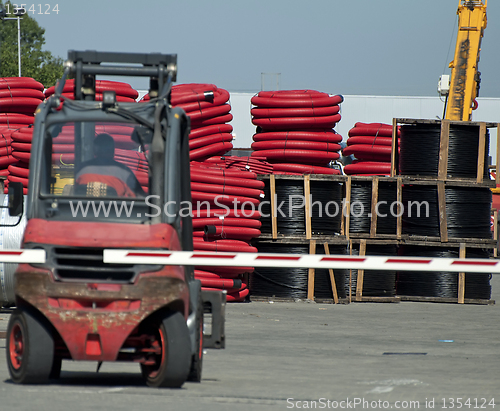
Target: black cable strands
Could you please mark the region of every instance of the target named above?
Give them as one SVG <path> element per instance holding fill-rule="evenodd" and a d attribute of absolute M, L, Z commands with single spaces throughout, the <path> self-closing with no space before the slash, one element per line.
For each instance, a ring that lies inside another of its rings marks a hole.
<path fill-rule="evenodd" d="M 429 272 L 407 271 L 401 271 L 397 273 L 397 294 L 401 296 L 411 296 L 453 298 L 458 298 L 458 273 L 454 272 Z M 491 274 L 475 273 L 465 273 L 465 298 L 474 299 L 491 299 L 491 288 L 490 284 Z M 400 250 L 400 255 L 407 256 L 425 257 L 434 258 L 458 258 L 459 252 L 457 247 L 443 247 L 419 246 L 403 245 Z M 493 250 L 472 248 L 466 249 L 466 257 L 471 258 L 489 258 Z"/>
<path fill-rule="evenodd" d="M 401 175 L 424 176 L 437 176 L 438 172 L 441 128 L 440 124 L 413 124 L 401 126 L 400 135 L 399 167 Z M 448 162 L 447 177 L 466 178 L 477 178 L 477 161 L 479 150 L 479 126 L 465 126 L 451 124 L 449 133 Z M 489 130 L 486 135 L 484 164 L 488 164 L 489 142 Z M 487 166 L 484 170 L 484 177 L 489 179 Z"/>
<path fill-rule="evenodd" d="M 464 187 L 446 187 L 445 192 L 446 212 L 448 236 L 452 238 L 469 238 L 492 239 L 490 223 L 492 194 L 490 189 L 486 188 Z M 438 196 L 437 186 L 413 185 L 404 185 L 402 196 L 404 208 L 403 221 L 403 234 L 440 237 L 440 226 Z"/>

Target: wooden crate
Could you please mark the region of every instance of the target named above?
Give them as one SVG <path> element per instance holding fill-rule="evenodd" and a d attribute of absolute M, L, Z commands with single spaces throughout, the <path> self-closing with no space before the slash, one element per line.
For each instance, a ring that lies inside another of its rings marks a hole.
<path fill-rule="evenodd" d="M 259 175 L 258 178 L 262 181 L 269 180 L 270 193 L 271 231 L 271 235 L 263 234 L 258 238 L 267 239 L 271 238 L 276 240 L 280 239 L 285 240 L 290 239 L 293 241 L 300 239 L 309 240 L 313 239 L 320 240 L 324 240 L 335 236 L 324 236 L 314 235 L 312 231 L 312 224 L 311 220 L 312 216 L 312 206 L 310 201 L 311 187 L 311 181 L 329 181 L 337 183 L 344 183 L 348 177 L 341 175 L 304 175 L 300 176 L 288 175 L 277 175 L 272 174 L 268 175 Z M 277 180 L 285 180 L 302 181 L 304 186 L 305 206 L 305 231 L 304 236 L 298 235 L 285 235 L 279 233 L 276 199 L 276 185 Z M 342 221 L 340 236 L 344 236 L 343 218 Z"/>
<path fill-rule="evenodd" d="M 458 273 L 458 290 L 456 298 L 440 297 L 417 296 L 397 295 L 403 301 L 426 302 L 448 303 L 469 304 L 489 305 L 495 304 L 495 301 L 488 299 L 475 299 L 465 298 L 465 283 L 466 279 L 465 272 Z M 484 249 L 490 249 L 495 250 L 496 245 L 492 243 L 487 244 L 483 242 L 472 242 L 468 243 L 464 242 L 447 243 L 430 241 L 421 241 L 403 240 L 400 245 L 419 246 L 443 247 L 450 248 L 458 248 L 459 258 L 466 258 L 466 253 L 467 249 L 479 248 Z"/>
<path fill-rule="evenodd" d="M 383 239 L 401 239 L 402 235 L 402 217 L 400 211 L 400 205 L 402 198 L 402 181 L 401 177 L 390 177 L 368 176 L 364 177 L 352 176 L 348 176 L 345 186 L 345 209 L 343 210 L 345 233 L 346 238 Z M 366 182 L 371 183 L 371 208 L 367 216 L 370 220 L 370 228 L 368 233 L 351 233 L 351 214 L 352 186 L 353 182 Z M 396 201 L 398 202 L 397 209 L 396 228 L 394 234 L 383 234 L 377 233 L 377 226 L 378 216 L 376 207 L 379 201 L 379 189 L 382 184 L 396 183 Z"/>
<path fill-rule="evenodd" d="M 275 240 L 271 238 L 263 239 L 260 236 L 258 240 L 254 240 L 252 244 L 258 248 L 259 243 L 270 244 L 288 244 L 293 245 L 298 244 L 302 245 L 307 244 L 309 245 L 309 254 L 317 254 L 317 245 L 323 246 L 326 255 L 330 255 L 330 246 L 334 245 L 337 246 L 343 246 L 347 249 L 349 242 L 345 239 L 331 238 L 324 238 L 320 240 L 314 239 L 306 239 L 302 238 L 298 239 L 292 238 L 284 238 Z M 334 269 L 328 269 L 332 295 L 331 299 L 321 298 L 318 301 L 325 302 L 332 302 L 336 304 L 345 302 L 345 299 L 339 298 L 334 273 Z M 307 293 L 307 299 L 310 300 L 316 301 L 315 294 L 315 279 L 316 269 L 310 268 L 308 270 Z M 258 297 L 253 301 L 266 301 L 266 297 Z M 289 301 L 293 301 L 293 299 L 282 299 L 280 300 Z"/>
<path fill-rule="evenodd" d="M 365 278 L 365 270 L 357 270 L 355 302 L 385 302 L 396 303 L 402 300 L 397 296 L 367 296 L 363 295 L 364 282 Z M 401 240 L 388 240 L 366 239 L 351 239 L 349 247 L 351 256 L 353 252 L 353 245 L 355 244 L 359 245 L 359 256 L 366 256 L 367 246 L 374 245 L 399 245 Z M 352 303 L 352 270 L 350 270 L 349 277 L 349 286 L 347 298 Z"/>
<path fill-rule="evenodd" d="M 391 161 L 391 178 L 400 174 L 398 167 L 399 163 L 397 129 L 398 125 L 403 124 L 440 124 L 441 128 L 438 170 L 438 176 L 432 176 L 414 177 L 417 180 L 437 179 L 441 181 L 453 181 L 457 184 L 471 182 L 487 187 L 495 187 L 495 180 L 488 180 L 484 178 L 485 167 L 487 168 L 489 164 L 485 164 L 486 136 L 486 130 L 489 128 L 497 128 L 497 151 L 496 156 L 498 164 L 499 155 L 498 146 L 500 139 L 499 132 L 499 123 L 479 122 L 472 122 L 441 120 L 411 119 L 396 118 L 393 121 L 393 131 Z M 478 157 L 470 160 L 477 162 L 477 173 L 476 178 L 456 178 L 447 176 L 448 164 L 449 136 L 450 125 L 471 126 L 479 126 L 479 142 Z M 496 182 L 500 182 L 499 177 L 497 177 Z"/>
<path fill-rule="evenodd" d="M 478 188 L 478 184 L 474 181 L 469 181 L 454 179 L 445 180 L 433 179 L 417 178 L 406 176 L 400 176 L 403 191 L 405 185 L 422 186 L 436 187 L 438 196 L 439 226 L 439 236 L 434 236 L 402 235 L 398 238 L 411 240 L 415 241 L 453 243 L 472 243 L 483 244 L 487 246 L 493 246 L 498 243 L 498 233 L 495 229 L 492 235 L 493 239 L 484 239 L 472 237 L 462 238 L 453 238 L 448 236 L 448 224 L 446 208 L 446 201 L 445 192 L 447 188 L 456 187 L 463 187 Z M 479 185 L 479 187 L 488 188 L 483 186 Z"/>

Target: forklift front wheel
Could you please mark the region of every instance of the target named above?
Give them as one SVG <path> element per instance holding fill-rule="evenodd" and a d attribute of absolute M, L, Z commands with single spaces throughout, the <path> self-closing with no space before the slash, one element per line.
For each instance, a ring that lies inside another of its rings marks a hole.
<path fill-rule="evenodd" d="M 166 314 L 159 326 L 154 326 L 154 322 L 150 323 L 149 333 L 154 335 L 154 345 L 158 347 L 154 356 L 154 365 L 141 364 L 142 375 L 146 380 L 147 385 L 151 387 L 160 387 L 179 388 L 183 385 L 187 378 L 189 373 L 191 360 L 191 345 L 189 333 L 185 320 L 182 314 L 178 312 Z"/>
<path fill-rule="evenodd" d="M 49 376 L 53 365 L 54 349 L 54 342 L 52 334 L 46 325 L 28 311 L 21 309 L 17 309 L 11 316 L 9 321 L 7 333 L 7 362 L 10 375 L 13 381 L 20 384 L 38 384 L 48 382 Z"/>

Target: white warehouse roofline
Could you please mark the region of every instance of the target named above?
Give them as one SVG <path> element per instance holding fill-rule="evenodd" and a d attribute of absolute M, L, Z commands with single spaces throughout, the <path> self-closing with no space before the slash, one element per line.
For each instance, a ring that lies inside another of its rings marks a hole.
<path fill-rule="evenodd" d="M 444 102 L 439 96 L 391 96 L 369 95 L 343 95 L 344 101 L 341 105 L 342 120 L 336 125 L 335 130 L 343 136 L 344 142 L 347 138 L 348 132 L 356 122 L 371 123 L 382 123 L 391 124 L 393 118 L 438 119 L 443 118 Z M 236 148 L 250 148 L 255 128 L 251 121 L 251 98 L 259 92 L 230 92 L 231 112 L 233 116 L 232 125 L 235 138 L 232 145 Z M 500 122 L 498 115 L 500 111 L 500 98 L 478 97 L 478 108 L 473 115 L 474 121 Z M 495 153 L 496 147 L 496 129 L 492 129 L 490 138 L 490 156 L 494 157 L 491 153 Z M 147 91 L 138 89 L 140 99 Z"/>

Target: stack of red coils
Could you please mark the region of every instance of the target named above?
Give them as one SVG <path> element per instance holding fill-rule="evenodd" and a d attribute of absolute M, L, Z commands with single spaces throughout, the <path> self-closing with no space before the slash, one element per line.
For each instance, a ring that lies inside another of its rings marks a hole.
<path fill-rule="evenodd" d="M 96 134 L 107 133 L 113 137 L 116 146 L 115 159 L 129 166 L 136 175 L 143 188 L 147 189 L 148 171 L 147 164 L 144 154 L 137 152 L 139 145 L 130 139 L 133 128 L 123 125 L 100 124 L 96 123 Z M 25 193 L 27 193 L 32 134 L 33 127 L 24 127 L 12 132 L 11 136 L 12 156 L 16 163 L 9 165 L 6 190 L 10 181 L 22 182 Z M 70 167 L 74 162 L 74 127 L 67 124 L 53 141 L 53 151 L 52 160 L 54 165 L 61 167 Z M 102 92 L 108 90 L 115 90 L 117 97 L 117 101 L 126 102 L 135 102 L 139 94 L 128 83 L 101 80 L 96 82 L 96 100 L 102 100 Z M 63 89 L 63 96 L 70 99 L 74 99 L 74 80 L 67 80 Z M 49 98 L 54 92 L 56 87 L 49 87 L 41 96 Z"/>
<path fill-rule="evenodd" d="M 233 129 L 229 123 L 233 117 L 230 113 L 231 107 L 229 103 L 229 92 L 212 84 L 182 84 L 173 86 L 171 94 L 171 105 L 182 108 L 191 119 L 191 132 L 189 136 L 190 158 L 193 161 L 202 161 L 210 157 L 222 155 L 231 150 L 233 146 L 231 142 L 233 139 L 232 133 Z M 149 95 L 143 97 L 143 101 L 149 101 Z"/>
<path fill-rule="evenodd" d="M 95 84 L 96 88 L 95 101 L 102 101 L 103 96 L 103 92 L 111 90 L 116 92 L 116 102 L 135 102 L 138 97 L 139 93 L 128 84 L 123 82 L 103 80 L 96 80 Z M 75 84 L 73 79 L 69 79 L 65 82 L 62 94 L 64 98 L 74 99 Z M 46 89 L 44 92 L 46 99 L 55 93 L 55 86 Z"/>
<path fill-rule="evenodd" d="M 283 173 L 300 174 L 312 172 L 311 166 L 320 167 L 314 173 L 338 174 L 339 170 L 334 170 L 327 167 L 328 163 L 338 159 L 342 137 L 331 130 L 341 118 L 339 104 L 343 101 L 343 97 L 312 90 L 286 90 L 282 91 L 263 91 L 254 96 L 251 101 L 254 106 L 251 110 L 253 124 L 258 127 L 258 131 L 253 137 L 252 156 L 263 157 L 273 164 L 275 173 Z"/>
<path fill-rule="evenodd" d="M 252 239 L 259 236 L 261 227 L 259 206 L 264 195 L 263 191 L 264 183 L 258 180 L 256 174 L 248 171 L 210 166 L 210 163 L 191 162 L 191 188 L 193 214 L 193 235 L 194 251 L 205 251 L 256 252 L 256 249 L 249 244 Z M 247 274 L 253 272 L 254 267 L 196 267 L 195 274 L 196 278 L 201 280 L 203 288 L 214 289 L 226 289 L 228 293 L 228 301 L 243 301 L 249 292 L 247 286 Z"/>
<path fill-rule="evenodd" d="M 7 177 L 9 174 L 8 167 L 13 164 L 17 164 L 17 159 L 12 156 L 12 133 L 16 130 L 32 125 L 34 122 L 34 114 L 37 107 L 45 98 L 43 92 L 44 87 L 40 82 L 28 77 L 5 77 L 0 79 L 0 176 Z M 6 188 L 8 185 L 8 181 L 6 181 Z"/>
<path fill-rule="evenodd" d="M 258 174 L 271 174 L 273 171 L 273 165 L 267 162 L 264 157 L 253 157 L 245 156 L 241 157 L 235 156 L 221 156 L 219 157 L 212 157 L 204 161 L 203 163 L 211 166 L 215 166 L 221 169 L 228 169 L 248 171 Z"/>
<path fill-rule="evenodd" d="M 356 159 L 353 163 L 345 166 L 343 171 L 348 175 L 389 175 L 391 167 L 392 133 L 392 126 L 388 124 L 378 123 L 365 123 L 357 122 L 353 128 L 348 132 L 347 147 L 343 149 L 343 156 L 353 155 Z"/>

